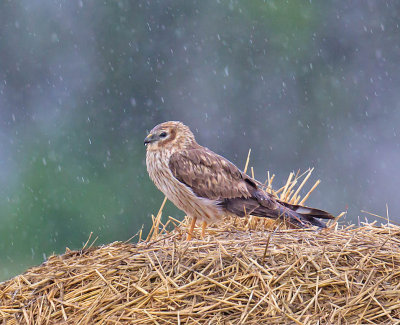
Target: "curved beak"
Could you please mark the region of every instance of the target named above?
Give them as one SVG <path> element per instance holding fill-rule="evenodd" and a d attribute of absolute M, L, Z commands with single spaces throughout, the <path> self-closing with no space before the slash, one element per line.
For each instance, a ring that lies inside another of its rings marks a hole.
<path fill-rule="evenodd" d="M 151 132 L 144 140 L 144 145 L 146 145 L 150 143 L 154 142 L 158 140 L 157 136 L 155 134 L 151 134 Z"/>

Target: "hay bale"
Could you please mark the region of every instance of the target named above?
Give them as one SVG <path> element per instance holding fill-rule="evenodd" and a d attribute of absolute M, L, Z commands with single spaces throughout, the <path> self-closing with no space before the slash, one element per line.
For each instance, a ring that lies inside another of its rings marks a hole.
<path fill-rule="evenodd" d="M 182 222 L 170 217 L 164 225 L 161 220 L 164 201 L 159 212 L 153 219 L 153 227 L 144 241 L 140 232 L 137 244 L 117 242 L 96 248 L 86 247 L 79 251 L 67 250 L 65 254 L 51 257 L 43 264 L 0 284 L 0 319 L 5 324 L 253 324 L 334 324 L 400 323 L 400 227 L 389 223 L 381 226 L 367 223 L 360 227 L 338 227 L 336 221 L 323 231 L 288 229 L 270 220 L 252 217 L 240 219 L 227 217 L 222 223 L 208 227 L 205 239 L 196 238 L 189 242 L 185 240 L 189 218 Z M 268 175 L 265 190 L 290 203 L 303 204 L 319 181 L 311 189 L 301 200 L 299 193 L 313 170 L 304 173 L 290 174 L 285 185 L 275 193 L 270 186 L 275 175 Z M 173 231 L 168 231 L 172 223 L 175 227 Z"/>
<path fill-rule="evenodd" d="M 48 261 L 0 285 L 0 318 L 7 324 L 76 324 L 80 323 L 175 324 L 284 324 L 349 323 L 353 324 L 382 323 L 398 323 L 400 319 L 400 227 L 391 224 L 377 227 L 373 224 L 366 224 L 358 228 L 330 229 L 318 232 L 310 230 L 265 230 L 263 221 L 254 218 L 249 222 L 227 218 L 221 226 L 210 228 L 205 239 L 185 240 L 186 220 L 170 233 L 165 231 L 137 244 L 117 242 L 104 246 L 76 251 L 68 251 L 62 255 L 50 257 Z"/>

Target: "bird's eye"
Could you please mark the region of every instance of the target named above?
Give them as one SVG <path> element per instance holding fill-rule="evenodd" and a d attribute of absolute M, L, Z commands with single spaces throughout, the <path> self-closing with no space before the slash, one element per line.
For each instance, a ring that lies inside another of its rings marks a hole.
<path fill-rule="evenodd" d="M 167 132 L 163 131 L 165 132 L 161 132 L 159 136 L 162 138 L 165 138 L 167 136 Z"/>

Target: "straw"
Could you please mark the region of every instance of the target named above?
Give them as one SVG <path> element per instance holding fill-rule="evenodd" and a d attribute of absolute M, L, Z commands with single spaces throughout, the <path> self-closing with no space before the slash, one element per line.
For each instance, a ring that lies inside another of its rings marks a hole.
<path fill-rule="evenodd" d="M 385 224 L 365 223 L 360 226 L 340 226 L 333 220 L 323 232 L 312 229 L 286 229 L 284 224 L 250 221 L 246 218 L 225 217 L 220 223 L 208 226 L 205 239 L 200 239 L 200 228 L 195 228 L 194 239 L 186 242 L 186 230 L 191 218 L 180 221 L 172 217 L 161 219 L 165 199 L 153 222 L 151 233 L 142 240 L 142 231 L 138 233 L 139 243 L 117 242 L 98 247 L 89 246 L 90 237 L 82 250 L 74 251 L 67 249 L 65 254 L 52 256 L 44 263 L 0 284 L 0 319 L 5 324 L 235 324 L 392 324 L 400 323 L 400 227 L 385 220 Z M 302 189 L 312 170 L 304 174 L 292 173 L 282 190 L 286 199 L 304 202 L 309 193 L 301 200 L 297 183 Z M 272 177 L 268 176 L 267 187 L 271 186 Z M 170 223 L 176 225 L 174 230 L 168 231 Z"/>
<path fill-rule="evenodd" d="M 48 261 L 0 285 L 0 318 L 7 324 L 81 323 L 166 324 L 188 323 L 227 324 L 270 324 L 295 323 L 299 324 L 334 323 L 364 324 L 371 323 L 397 323 L 400 319 L 400 227 L 391 224 L 380 226 L 367 224 L 355 229 L 344 228 L 326 233 L 304 230 L 265 230 L 260 222 L 254 232 L 244 229 L 242 220 L 232 230 L 232 219 L 225 219 L 221 225 L 210 227 L 205 239 L 185 240 L 184 223 L 170 234 L 160 233 L 156 241 L 133 244 L 118 242 L 103 246 L 79 251 L 70 251 L 63 255 L 50 257 Z"/>

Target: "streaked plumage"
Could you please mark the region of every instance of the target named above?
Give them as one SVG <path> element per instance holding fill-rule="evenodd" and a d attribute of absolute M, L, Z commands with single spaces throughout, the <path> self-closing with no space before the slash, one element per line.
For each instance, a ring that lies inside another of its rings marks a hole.
<path fill-rule="evenodd" d="M 180 122 L 170 121 L 158 125 L 151 130 L 144 142 L 147 146 L 146 163 L 149 175 L 155 184 L 167 197 L 172 202 L 194 220 L 193 225 L 198 220 L 208 223 L 217 221 L 227 214 L 232 214 L 242 217 L 250 214 L 256 216 L 276 219 L 283 218 L 291 224 L 297 227 L 307 227 L 313 225 L 320 227 L 325 227 L 324 223 L 315 218 L 330 219 L 334 217 L 330 214 L 321 210 L 281 202 L 271 195 L 262 190 L 259 182 L 246 175 L 230 161 L 197 143 L 193 134 L 187 126 Z"/>

